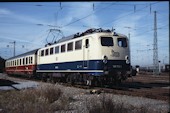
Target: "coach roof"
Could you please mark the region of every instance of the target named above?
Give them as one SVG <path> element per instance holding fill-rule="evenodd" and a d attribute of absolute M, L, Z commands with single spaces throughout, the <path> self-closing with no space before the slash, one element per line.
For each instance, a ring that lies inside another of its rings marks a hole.
<path fill-rule="evenodd" d="M 12 57 L 6 60 L 8 60 L 14 59 L 18 58 L 30 55 L 34 54 L 39 50 L 37 49 L 30 51 L 16 56 Z"/>

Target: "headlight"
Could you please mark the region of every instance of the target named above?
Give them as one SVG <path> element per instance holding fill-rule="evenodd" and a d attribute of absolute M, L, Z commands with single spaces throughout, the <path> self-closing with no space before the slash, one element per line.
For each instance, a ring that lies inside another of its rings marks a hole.
<path fill-rule="evenodd" d="M 105 63 L 106 64 L 108 60 L 108 58 L 109 57 L 105 56 L 103 58 L 103 63 Z"/>
<path fill-rule="evenodd" d="M 127 64 L 131 63 L 129 61 L 129 59 L 128 55 L 125 56 L 126 64 Z"/>
<path fill-rule="evenodd" d="M 125 60 L 129 60 L 129 58 L 127 54 L 125 57 Z"/>
<path fill-rule="evenodd" d="M 129 64 L 129 60 L 126 60 L 126 64 Z"/>

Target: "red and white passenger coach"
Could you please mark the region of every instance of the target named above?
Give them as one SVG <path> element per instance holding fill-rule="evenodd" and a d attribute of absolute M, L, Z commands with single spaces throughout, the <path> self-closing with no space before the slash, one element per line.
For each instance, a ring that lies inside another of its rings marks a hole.
<path fill-rule="evenodd" d="M 36 58 L 38 57 L 36 57 L 38 49 L 32 51 L 16 56 L 15 56 L 7 60 L 5 66 L 6 64 L 6 72 L 7 74 L 11 74 L 26 75 L 30 75 L 28 76 L 34 75 L 34 74 L 36 70 L 36 62 L 37 64 L 36 60 L 37 62 Z"/>

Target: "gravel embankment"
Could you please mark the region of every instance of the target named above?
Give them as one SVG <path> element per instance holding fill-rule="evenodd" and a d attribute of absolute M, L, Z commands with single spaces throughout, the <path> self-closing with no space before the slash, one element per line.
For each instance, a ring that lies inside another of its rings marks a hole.
<path fill-rule="evenodd" d="M 69 107 L 71 108 L 69 109 L 75 109 L 71 111 L 70 112 L 74 113 L 80 113 L 78 112 L 85 113 L 86 113 L 87 109 L 95 102 L 96 103 L 100 103 L 103 98 L 108 99 L 106 98 L 110 98 L 112 99 L 114 103 L 122 103 L 127 107 L 132 106 L 138 108 L 143 107 L 147 107 L 148 110 L 150 110 L 161 113 L 167 113 L 169 110 L 169 104 L 168 102 L 152 99 L 140 97 L 129 96 L 125 95 L 118 95 L 105 93 L 97 94 L 90 94 L 90 90 L 88 89 L 83 89 L 71 87 L 67 87 L 59 84 L 55 84 L 56 88 L 57 88 L 61 89 L 63 93 L 67 96 L 71 97 L 76 101 L 71 102 Z"/>

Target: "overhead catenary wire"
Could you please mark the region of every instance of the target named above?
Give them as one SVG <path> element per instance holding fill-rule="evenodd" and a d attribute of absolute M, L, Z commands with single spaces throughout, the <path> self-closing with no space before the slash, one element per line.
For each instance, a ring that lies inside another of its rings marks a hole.
<path fill-rule="evenodd" d="M 155 29 L 151 29 L 146 31 L 145 31 L 141 33 L 134 35 L 133 37 L 144 35 L 146 33 L 154 30 Z M 167 24 L 165 25 L 164 25 L 160 27 L 156 28 L 158 29 L 161 29 L 168 26 Z"/>
<path fill-rule="evenodd" d="M 61 27 L 65 27 L 77 22 L 89 17 L 90 16 L 97 12 L 101 11 L 103 9 L 108 8 L 108 7 L 113 5 L 114 4 L 116 3 L 113 3 L 109 5 L 108 6 L 103 8 L 99 10 L 97 10 L 92 13 L 88 15 L 78 19 L 72 22 L 66 24 Z"/>
<path fill-rule="evenodd" d="M 109 22 L 107 22 L 101 25 L 102 26 L 112 23 L 124 17 L 126 17 L 130 15 L 142 10 L 145 9 L 145 8 L 151 6 L 149 5 L 146 6 L 137 10 L 135 11 L 137 12 L 132 11 L 129 11 L 131 12 L 118 18 Z M 150 5 L 153 5 L 158 3 L 160 2 L 155 2 Z"/>

